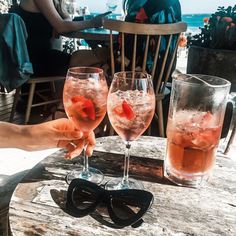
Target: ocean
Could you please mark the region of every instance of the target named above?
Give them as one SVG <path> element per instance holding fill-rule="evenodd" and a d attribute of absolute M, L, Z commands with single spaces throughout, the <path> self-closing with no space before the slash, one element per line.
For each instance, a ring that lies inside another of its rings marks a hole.
<path fill-rule="evenodd" d="M 183 14 L 182 17 L 182 21 L 186 22 L 188 24 L 187 33 L 191 33 L 190 32 L 193 34 L 199 33 L 200 31 L 199 27 L 203 27 L 204 24 L 203 19 L 207 17 L 208 18 L 212 15 L 210 14 Z"/>

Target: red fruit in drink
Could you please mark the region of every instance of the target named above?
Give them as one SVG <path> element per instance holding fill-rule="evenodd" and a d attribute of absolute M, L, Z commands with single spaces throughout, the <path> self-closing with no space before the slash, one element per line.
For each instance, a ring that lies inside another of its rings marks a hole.
<path fill-rule="evenodd" d="M 82 96 L 76 95 L 77 96 L 73 96 L 71 99 L 72 103 L 83 102 L 84 102 L 86 98 Z"/>
<path fill-rule="evenodd" d="M 124 117 L 129 120 L 133 120 L 135 117 L 136 116 L 134 111 L 133 110 L 131 105 L 129 104 L 124 100 L 122 104 L 120 105 L 115 107 L 113 111 L 114 111 L 115 114 L 121 117 Z"/>
<path fill-rule="evenodd" d="M 74 108 L 79 115 L 83 118 L 88 118 L 92 120 L 95 120 L 96 117 L 94 104 L 93 103 L 91 100 L 86 98 L 82 96 L 76 95 L 71 98 L 72 103 L 75 104 L 73 108 Z"/>
<path fill-rule="evenodd" d="M 88 99 L 84 102 L 83 106 L 84 105 L 83 111 L 87 114 L 88 118 L 92 120 L 95 120 L 96 117 L 95 112 L 95 108 L 93 102 L 89 99 Z"/>
<path fill-rule="evenodd" d="M 121 105 L 116 107 L 115 107 L 113 111 L 114 111 L 115 114 L 121 117 L 125 117 L 125 114 Z"/>
<path fill-rule="evenodd" d="M 125 115 L 128 120 L 133 120 L 135 117 L 135 112 L 133 110 L 131 105 L 129 104 L 124 100 L 122 104 L 122 107 Z"/>

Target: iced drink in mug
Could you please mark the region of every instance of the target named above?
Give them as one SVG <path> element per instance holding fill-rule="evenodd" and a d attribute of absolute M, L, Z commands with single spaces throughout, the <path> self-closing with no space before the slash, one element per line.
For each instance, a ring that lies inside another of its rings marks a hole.
<path fill-rule="evenodd" d="M 216 153 L 221 133 L 223 122 L 230 86 L 230 82 L 222 78 L 206 75 L 193 75 L 175 74 L 172 84 L 172 88 L 169 112 L 167 128 L 167 149 L 165 163 L 165 176 L 178 185 L 194 187 L 200 186 L 207 181 L 211 173 L 215 163 Z"/>

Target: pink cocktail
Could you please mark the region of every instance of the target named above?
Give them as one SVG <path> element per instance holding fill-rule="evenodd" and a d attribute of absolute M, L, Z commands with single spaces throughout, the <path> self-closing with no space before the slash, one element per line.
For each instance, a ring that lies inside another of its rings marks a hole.
<path fill-rule="evenodd" d="M 125 92 L 120 91 L 110 94 L 109 97 L 107 106 L 109 118 L 112 125 L 114 129 L 121 138 L 126 141 L 134 141 L 146 130 L 150 123 L 152 119 L 154 114 L 155 100 L 152 93 L 144 93 L 138 90 L 132 91 L 123 91 Z"/>
<path fill-rule="evenodd" d="M 105 79 L 98 83 L 91 78 L 89 78 L 86 80 L 81 80 L 79 83 L 72 78 L 74 77 L 69 77 L 65 84 L 63 95 L 63 101 L 64 105 L 67 115 L 74 123 L 79 129 L 85 133 L 88 133 L 95 129 L 102 121 L 106 113 L 107 99 L 107 95 L 108 91 Z"/>
<path fill-rule="evenodd" d="M 79 130 L 83 131 L 85 136 L 91 132 L 100 124 L 104 117 L 106 113 L 107 99 L 108 90 L 106 80 L 103 73 L 102 69 L 90 67 L 76 67 L 68 69 L 67 78 L 64 87 L 63 95 L 63 99 L 64 107 L 68 117 L 75 125 Z M 84 166 L 82 170 L 74 171 L 67 175 L 67 182 L 70 182 L 74 178 L 83 178 L 96 183 L 100 183 L 103 179 L 103 175 L 99 170 L 92 168 L 88 168 L 88 159 L 86 155 L 84 158 Z"/>
<path fill-rule="evenodd" d="M 180 186 L 199 187 L 206 183 L 212 173 L 216 157 L 217 149 L 221 133 L 228 96 L 230 88 L 230 83 L 222 78 L 206 75 L 193 75 L 183 74 L 176 72 L 173 76 L 167 128 L 167 145 L 165 163 L 165 176 L 172 181 Z"/>
<path fill-rule="evenodd" d="M 108 98 L 107 106 L 108 116 L 111 123 L 114 129 L 117 133 L 122 139 L 125 143 L 126 147 L 126 151 L 124 169 L 124 177 L 112 180 L 107 183 L 106 188 L 111 190 L 114 189 L 142 189 L 143 187 L 142 183 L 128 177 L 129 161 L 129 151 L 131 146 L 131 142 L 136 140 L 139 136 L 143 134 L 150 124 L 152 120 L 154 114 L 155 108 L 155 96 L 152 83 L 151 76 L 145 73 L 141 72 L 120 72 L 115 74 L 109 91 Z"/>
<path fill-rule="evenodd" d="M 170 119 L 168 120 L 167 137 L 168 137 L 167 148 L 166 164 L 170 172 L 177 177 L 186 181 L 191 181 L 199 176 L 206 176 L 206 179 L 214 166 L 217 148 L 221 132 L 221 126 L 215 125 L 217 117 L 212 115 L 210 112 L 194 112 L 180 111 L 175 116 L 175 120 Z"/>

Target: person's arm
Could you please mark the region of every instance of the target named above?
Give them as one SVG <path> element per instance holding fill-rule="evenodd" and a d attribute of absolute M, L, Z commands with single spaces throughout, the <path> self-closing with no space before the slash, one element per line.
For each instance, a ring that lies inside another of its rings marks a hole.
<path fill-rule="evenodd" d="M 17 125 L 9 123 L 4 122 L 0 122 L 0 148 L 17 148 L 29 151 L 41 150 L 55 147 L 64 148 L 68 151 L 66 158 L 72 158 L 80 154 L 83 149 L 84 145 L 87 145 L 86 154 L 91 157 L 93 149 L 95 144 L 95 140 L 94 133 L 89 134 L 85 139 L 82 132 L 75 129 L 74 124 L 67 119 L 58 119 L 55 120 L 35 125 Z"/>
<path fill-rule="evenodd" d="M 100 27 L 102 24 L 102 16 L 98 17 L 93 18 L 95 19 L 90 20 L 80 21 L 76 22 L 64 20 L 59 14 L 56 9 L 54 5 L 53 0 L 34 0 L 35 4 L 40 11 L 46 18 L 55 29 L 58 33 L 62 33 L 79 30 L 89 28 L 96 27 Z"/>

